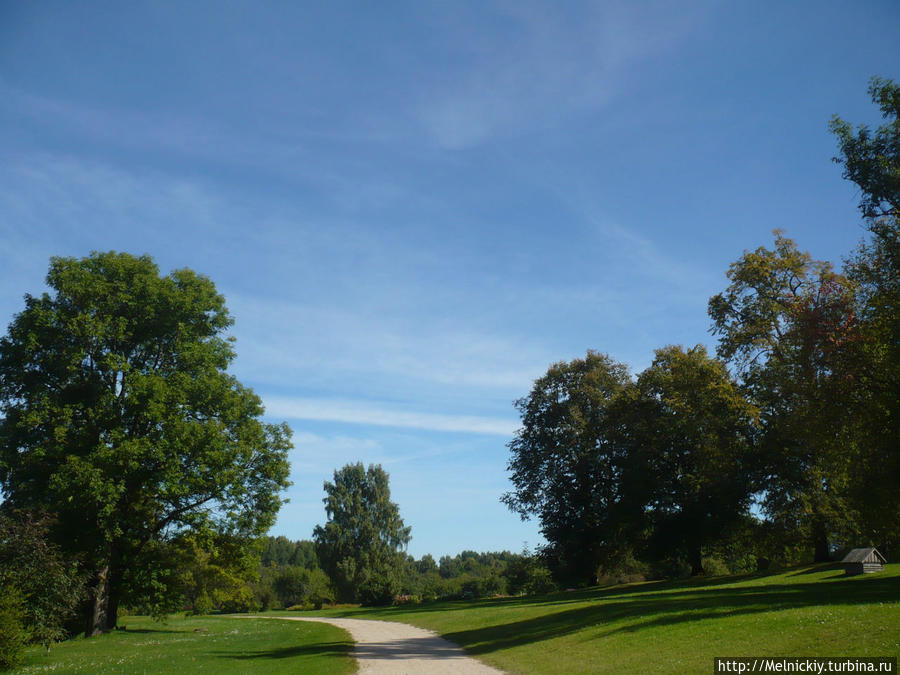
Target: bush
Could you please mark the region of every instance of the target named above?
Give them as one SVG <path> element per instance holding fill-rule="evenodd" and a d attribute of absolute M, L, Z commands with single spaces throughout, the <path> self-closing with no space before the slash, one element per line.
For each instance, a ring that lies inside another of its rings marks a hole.
<path fill-rule="evenodd" d="M 66 635 L 65 625 L 75 614 L 79 604 L 85 596 L 85 578 L 77 569 L 75 561 L 64 559 L 58 548 L 47 539 L 52 519 L 42 514 L 0 511 L 0 585 L 16 589 L 23 604 L 23 624 L 31 641 L 40 643 L 48 647 L 52 642 L 64 639 Z"/>
<path fill-rule="evenodd" d="M 395 606 L 410 605 L 417 605 L 421 603 L 421 597 L 417 595 L 408 595 L 400 595 L 396 596 L 393 603 Z"/>
<path fill-rule="evenodd" d="M 614 561 L 598 570 L 597 579 L 598 585 L 604 585 L 623 584 L 644 581 L 649 573 L 649 568 L 645 563 L 635 558 L 632 552 L 627 552 L 619 556 Z"/>
<path fill-rule="evenodd" d="M 676 579 L 689 577 L 691 572 L 691 565 L 685 560 L 678 557 L 671 557 L 656 561 L 651 564 L 649 578 L 656 579 Z"/>
<path fill-rule="evenodd" d="M 731 571 L 726 563 L 722 560 L 716 557 L 704 557 L 702 560 L 702 565 L 705 576 L 725 576 L 730 575 Z"/>
<path fill-rule="evenodd" d="M 558 586 L 554 580 L 552 574 L 548 568 L 541 566 L 536 566 L 530 571 L 528 579 L 523 589 L 526 594 L 531 595 L 537 595 L 549 593 L 558 590 Z"/>
<path fill-rule="evenodd" d="M 302 607 L 309 606 L 319 610 L 325 604 L 332 603 L 335 597 L 330 581 L 325 573 L 320 569 L 309 569 L 296 566 L 286 566 L 279 569 L 272 582 L 275 595 L 282 606 L 288 608 L 297 606 Z"/>
<path fill-rule="evenodd" d="M 9 586 L 0 587 L 0 669 L 12 669 L 20 663 L 23 657 L 25 646 L 29 637 L 28 633 L 24 627 L 25 615 L 24 603 L 21 596 L 17 590 Z"/>
<path fill-rule="evenodd" d="M 228 589 L 214 590 L 213 595 L 213 602 L 223 613 L 245 613 L 258 611 L 260 607 L 255 598 L 252 590 L 246 584 Z"/>

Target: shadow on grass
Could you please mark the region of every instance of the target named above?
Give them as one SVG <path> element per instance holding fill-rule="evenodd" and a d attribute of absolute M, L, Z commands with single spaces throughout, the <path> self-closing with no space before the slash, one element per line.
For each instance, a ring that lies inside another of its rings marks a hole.
<path fill-rule="evenodd" d="M 816 565 L 809 568 L 797 571 L 787 575 L 788 577 L 802 576 L 820 573 L 827 571 L 837 571 L 841 573 L 822 578 L 826 579 L 835 578 L 835 577 L 844 575 L 844 566 L 838 562 L 834 563 L 825 563 Z"/>
<path fill-rule="evenodd" d="M 544 606 L 549 605 L 555 606 L 604 600 L 617 596 L 644 596 L 649 592 L 661 593 L 686 591 L 698 587 L 705 588 L 737 584 L 753 579 L 763 579 L 767 576 L 778 575 L 782 572 L 770 573 L 755 573 L 731 576 L 662 580 L 636 583 L 619 586 L 593 587 L 533 596 L 497 598 L 486 598 L 470 600 L 443 600 L 415 605 L 377 608 L 366 607 L 324 612 L 315 616 L 327 617 L 332 616 L 391 620 L 391 614 L 423 614 L 483 608 Z M 815 568 L 808 572 L 820 572 L 823 568 Z"/>
<path fill-rule="evenodd" d="M 564 636 L 595 626 L 599 629 L 598 638 L 624 632 L 633 633 L 649 628 L 705 619 L 730 617 L 786 609 L 816 606 L 865 604 L 898 598 L 898 583 L 896 576 L 831 582 L 824 586 L 820 583 L 769 584 L 756 587 L 718 588 L 694 588 L 690 585 L 676 591 L 654 589 L 622 598 L 612 594 L 595 595 L 596 603 L 527 619 L 469 630 L 447 633 L 442 636 L 463 647 L 472 654 L 481 654 Z"/>
<path fill-rule="evenodd" d="M 349 657 L 353 648 L 351 644 L 338 642 L 311 644 L 282 647 L 270 649 L 233 651 L 219 651 L 210 653 L 217 658 L 225 658 L 239 660 L 259 660 L 269 659 L 273 660 L 289 658 L 326 656 Z"/>

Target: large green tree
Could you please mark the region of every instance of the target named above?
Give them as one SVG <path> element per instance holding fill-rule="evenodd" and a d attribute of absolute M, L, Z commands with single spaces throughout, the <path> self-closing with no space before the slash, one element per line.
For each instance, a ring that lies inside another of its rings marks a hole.
<path fill-rule="evenodd" d="M 631 382 L 625 366 L 600 353 L 589 351 L 585 358 L 552 365 L 544 376 L 536 380 L 530 394 L 515 403 L 522 417 L 522 425 L 509 445 L 512 456 L 509 465 L 514 490 L 504 495 L 502 501 L 524 518 L 535 516 L 541 521 L 541 531 L 548 543 L 543 552 L 558 578 L 568 583 L 594 583 L 599 564 L 620 546 L 617 517 L 620 500 L 621 446 L 610 442 L 608 410 L 612 402 Z"/>
<path fill-rule="evenodd" d="M 860 208 L 865 218 L 873 220 L 883 217 L 900 215 L 900 86 L 891 80 L 874 77 L 870 82 L 868 90 L 873 102 L 878 106 L 886 122 L 873 132 L 867 125 L 859 125 L 856 129 L 848 122 L 837 116 L 833 116 L 830 127 L 839 142 L 840 155 L 833 160 L 844 167 L 843 176 L 857 185 L 861 191 Z"/>
<path fill-rule="evenodd" d="M 858 311 L 864 338 L 865 367 L 856 386 L 862 398 L 856 412 L 860 422 L 860 454 L 853 489 L 863 537 L 886 550 L 900 547 L 900 509 L 896 509 L 896 482 L 884 478 L 900 474 L 900 339 L 900 86 L 891 80 L 873 78 L 868 89 L 873 102 L 879 107 L 885 123 L 873 131 L 864 125 L 855 128 L 838 117 L 833 118 L 831 127 L 838 139 L 840 154 L 835 160 L 844 167 L 844 177 L 858 185 L 861 194 L 860 207 L 871 235 L 847 262 L 847 274 L 858 286 Z"/>
<path fill-rule="evenodd" d="M 814 547 L 816 561 L 828 560 L 830 541 L 845 532 L 854 519 L 846 497 L 856 454 L 854 400 L 859 391 L 854 385 L 860 371 L 861 336 L 855 301 L 856 286 L 850 279 L 835 272 L 829 263 L 816 261 L 777 231 L 774 249 L 759 248 L 742 256 L 728 269 L 729 287 L 708 302 L 714 333 L 719 336 L 718 354 L 733 363 L 752 401 L 760 408 L 764 431 L 763 444 L 768 458 L 769 478 L 766 487 L 765 508 L 769 515 L 805 536 Z"/>
<path fill-rule="evenodd" d="M 404 549 L 410 540 L 410 527 L 404 525 L 397 504 L 390 500 L 389 476 L 380 465 L 371 465 L 366 469 L 361 462 L 347 465 L 334 472 L 334 482 L 324 482 L 327 521 L 324 526 L 317 526 L 313 533 L 318 557 L 322 567 L 334 581 L 340 600 L 373 604 L 387 604 L 400 590 L 400 571 L 405 563 Z"/>
<path fill-rule="evenodd" d="M 77 556 L 91 576 L 92 599 L 85 614 L 87 634 L 114 628 L 120 600 L 134 590 L 147 553 L 189 529 L 215 531 L 245 539 L 261 535 L 274 521 L 288 477 L 289 428 L 262 423 L 262 401 L 226 371 L 235 354 L 226 332 L 232 321 L 223 298 L 209 279 L 183 268 L 163 277 L 150 257 L 111 252 L 82 258 L 52 258 L 46 280 L 51 292 L 25 298 L 25 309 L 14 318 L 0 346 L 0 487 L 10 506 L 54 513 L 59 525 L 53 531 L 63 549 Z"/>
<path fill-rule="evenodd" d="M 757 410 L 743 396 L 722 362 L 709 357 L 704 347 L 699 345 L 687 350 L 677 345 L 656 350 L 654 363 L 639 375 L 636 387 L 622 398 L 619 427 L 623 442 L 630 446 L 621 486 L 630 502 L 639 506 L 649 535 L 649 552 L 654 556 L 687 558 L 693 575 L 702 573 L 702 547 L 715 543 L 743 521 L 759 483 L 759 468 L 755 457 L 753 440 Z"/>

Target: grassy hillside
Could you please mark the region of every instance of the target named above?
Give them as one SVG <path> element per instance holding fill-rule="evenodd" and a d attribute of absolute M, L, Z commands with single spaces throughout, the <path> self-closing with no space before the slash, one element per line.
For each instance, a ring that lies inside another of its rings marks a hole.
<path fill-rule="evenodd" d="M 604 589 L 560 593 L 540 597 L 440 603 L 405 608 L 333 610 L 324 614 L 401 621 L 437 631 L 487 663 L 513 673 L 604 672 L 711 672 L 714 656 L 768 655 L 775 656 L 897 656 L 900 652 L 900 565 L 894 564 L 881 574 L 845 578 L 842 569 L 831 566 L 813 566 L 765 576 L 672 582 L 651 582 Z"/>
<path fill-rule="evenodd" d="M 127 629 L 87 640 L 79 638 L 54 646 L 48 655 L 43 648 L 31 648 L 23 665 L 14 674 L 50 672 L 59 673 L 132 674 L 213 673 L 217 675 L 255 673 L 308 673 L 339 674 L 355 672 L 355 662 L 350 656 L 353 642 L 345 631 L 325 624 L 304 622 L 272 621 L 220 617 L 174 618 L 163 625 L 146 617 L 123 617 L 119 623 L 127 625 Z"/>

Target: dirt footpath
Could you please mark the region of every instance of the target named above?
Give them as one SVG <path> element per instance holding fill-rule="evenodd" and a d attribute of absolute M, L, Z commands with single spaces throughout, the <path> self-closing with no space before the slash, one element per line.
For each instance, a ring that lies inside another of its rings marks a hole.
<path fill-rule="evenodd" d="M 503 672 L 487 666 L 469 656 L 458 646 L 440 637 L 434 632 L 406 624 L 394 622 L 340 618 L 296 617 L 278 617 L 289 620 L 316 621 L 332 624 L 349 632 L 356 644 L 352 655 L 358 660 L 359 673 L 398 674 L 497 674 Z"/>

